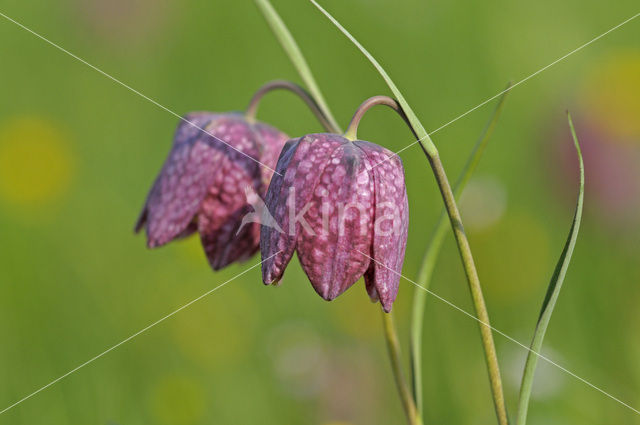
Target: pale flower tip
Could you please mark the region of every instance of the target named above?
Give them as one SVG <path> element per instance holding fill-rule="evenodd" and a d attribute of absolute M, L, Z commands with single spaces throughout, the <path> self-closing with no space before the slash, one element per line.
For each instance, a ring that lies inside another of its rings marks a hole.
<path fill-rule="evenodd" d="M 267 284 L 275 287 L 279 287 L 281 284 L 281 280 L 282 279 L 279 278 L 275 279 L 274 279 L 271 283 Z"/>
<path fill-rule="evenodd" d="M 263 284 L 266 286 L 278 286 L 280 285 L 281 277 L 275 275 L 272 271 L 272 270 L 267 269 L 263 269 L 262 278 Z M 264 267 L 266 262 L 263 262 L 263 267 Z"/>

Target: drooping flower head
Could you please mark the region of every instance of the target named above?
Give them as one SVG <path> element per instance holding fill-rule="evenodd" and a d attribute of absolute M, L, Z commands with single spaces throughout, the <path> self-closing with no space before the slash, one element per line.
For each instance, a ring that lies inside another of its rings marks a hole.
<path fill-rule="evenodd" d="M 263 196 L 271 179 L 279 153 L 288 137 L 276 129 L 263 123 L 250 123 L 239 113 L 216 114 L 207 112 L 195 112 L 187 115 L 177 128 L 172 149 L 150 191 L 135 228 L 136 233 L 146 226 L 148 247 L 153 248 L 163 245 L 174 239 L 187 236 L 198 231 L 206 254 L 212 268 L 218 270 L 236 261 L 246 260 L 257 251 L 259 244 L 259 223 L 242 224 L 242 217 L 253 211 L 247 200 L 247 191 Z"/>
<path fill-rule="evenodd" d="M 336 134 L 312 134 L 287 142 L 280 155 L 274 176 L 267 193 L 266 206 L 277 226 L 262 225 L 260 243 L 261 247 L 263 280 L 265 284 L 275 284 L 280 280 L 295 250 L 305 272 L 317 293 L 327 301 L 336 298 L 364 275 L 367 290 L 373 301 L 379 300 L 385 311 L 389 312 L 397 295 L 408 230 L 408 207 L 403 167 L 399 157 L 386 149 L 365 141 L 351 141 Z"/>

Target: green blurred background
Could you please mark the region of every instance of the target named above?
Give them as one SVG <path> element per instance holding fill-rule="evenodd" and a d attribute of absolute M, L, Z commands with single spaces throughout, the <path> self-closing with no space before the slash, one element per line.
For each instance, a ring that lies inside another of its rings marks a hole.
<path fill-rule="evenodd" d="M 131 231 L 143 200 L 169 149 L 178 119 L 4 19 L 0 23 L 0 410 L 252 265 L 258 258 L 213 274 L 195 237 L 151 252 Z M 551 359 L 638 409 L 640 399 L 640 19 L 630 23 L 514 89 L 462 206 L 494 327 L 528 345 L 546 287 L 570 225 L 577 189 L 577 161 L 567 134 L 564 111 L 571 109 L 585 150 L 586 188 L 585 215 L 573 260 L 543 350 Z M 197 303 L 0 416 L 0 424 L 388 424 L 404 422 L 382 339 L 378 305 L 370 304 L 361 281 L 332 303 L 321 301 L 294 260 L 279 288 L 263 287 L 258 267 Z M 326 0 L 322 3 L 385 65 L 429 131 L 435 129 L 501 90 L 508 80 L 518 81 L 638 12 L 637 0 L 510 2 Z M 50 2 L 4 0 L 1 11 L 179 114 L 195 110 L 234 111 L 245 107 L 253 91 L 272 78 L 300 80 L 251 1 L 159 0 L 69 0 Z M 427 303 L 424 372 L 427 424 L 493 424 L 494 416 L 476 322 L 432 297 Z M 335 114 L 344 125 L 364 97 L 388 92 L 383 82 L 356 49 L 307 1 L 274 0 L 274 4 L 297 38 Z M 640 416 L 555 367 L 540 362 L 530 413 L 530 424 L 640 424 Z M 441 204 L 431 173 L 418 146 L 403 151 L 412 220 L 403 274 L 414 279 Z M 433 135 L 451 179 L 457 175 L 493 107 L 492 102 Z M 277 93 L 266 98 L 258 115 L 293 136 L 321 129 L 294 96 Z M 455 246 L 449 236 L 431 288 L 456 305 L 472 310 Z M 361 125 L 360 136 L 398 151 L 412 141 L 410 134 L 390 111 L 373 109 Z M 526 349 L 496 335 L 510 410 L 513 415 Z M 394 309 L 406 355 L 412 285 L 404 280 Z"/>

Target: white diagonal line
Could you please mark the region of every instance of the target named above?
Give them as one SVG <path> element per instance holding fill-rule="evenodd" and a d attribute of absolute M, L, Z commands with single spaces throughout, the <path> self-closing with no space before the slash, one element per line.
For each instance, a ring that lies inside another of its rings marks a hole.
<path fill-rule="evenodd" d="M 636 414 L 640 414 L 640 410 L 633 407 L 622 401 L 618 398 L 605 391 L 583 378 L 579 376 L 545 356 L 534 350 L 510 336 L 478 318 L 474 315 L 461 308 L 430 290 L 420 285 L 414 281 L 390 268 L 366 254 L 358 250 L 356 251 L 391 271 L 411 283 L 415 286 L 423 290 L 455 309 L 461 312 L 467 316 L 479 322 L 479 323 L 529 351 L 535 355 L 587 385 L 636 413 Z"/>
<path fill-rule="evenodd" d="M 20 404 L 72 374 L 112 351 L 162 322 L 214 292 L 225 285 L 248 272 L 281 252 L 280 251 L 275 254 L 257 263 L 240 273 L 234 276 L 226 281 L 187 303 L 158 320 L 154 322 L 114 345 L 52 381 L 0 411 L 0 415 L 15 407 Z"/>
<path fill-rule="evenodd" d="M 96 71 L 111 80 L 122 86 L 141 97 L 174 116 L 218 141 L 255 162 L 279 175 L 280 173 L 249 155 L 229 144 L 175 112 L 171 110 L 111 75 L 88 62 L 29 28 L 0 11 L 0 16 L 13 23 L 61 51 Z"/>
<path fill-rule="evenodd" d="M 507 92 L 527 81 L 574 54 L 614 31 L 638 17 L 640 13 L 638 13 L 585 43 L 540 69 L 524 78 L 507 88 L 501 91 L 482 102 L 432 131 L 425 136 L 415 141 L 396 152 L 391 156 L 384 160 L 374 165 L 373 168 L 385 162 L 389 159 L 422 141 L 439 131 L 452 124 L 458 120 L 473 112 Z"/>

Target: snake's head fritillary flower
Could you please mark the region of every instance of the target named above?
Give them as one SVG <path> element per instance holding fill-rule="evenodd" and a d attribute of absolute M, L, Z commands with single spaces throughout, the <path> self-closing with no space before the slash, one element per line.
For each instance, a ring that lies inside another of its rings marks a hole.
<path fill-rule="evenodd" d="M 178 126 L 174 138 L 174 144 L 162 169 L 151 189 L 135 228 L 136 233 L 146 226 L 148 247 L 153 248 L 198 231 L 207 257 L 212 268 L 218 270 L 236 261 L 246 260 L 256 252 L 259 246 L 259 223 L 251 223 L 243 226 L 242 218 L 253 210 L 247 200 L 247 191 L 263 196 L 271 179 L 279 153 L 288 137 L 274 128 L 262 123 L 250 123 L 240 113 L 217 114 L 205 112 L 189 113 Z"/>
<path fill-rule="evenodd" d="M 286 142 L 276 166 L 276 172 L 266 195 L 266 206 L 278 226 L 262 226 L 260 243 L 263 262 L 262 267 L 264 284 L 276 284 L 281 278 L 295 250 L 303 268 L 317 293 L 327 301 L 336 298 L 364 275 L 367 290 L 373 301 L 380 301 L 385 311 L 389 312 L 397 295 L 408 231 L 408 206 L 403 166 L 399 157 L 386 149 L 365 141 L 351 141 L 336 134 L 312 134 Z"/>

